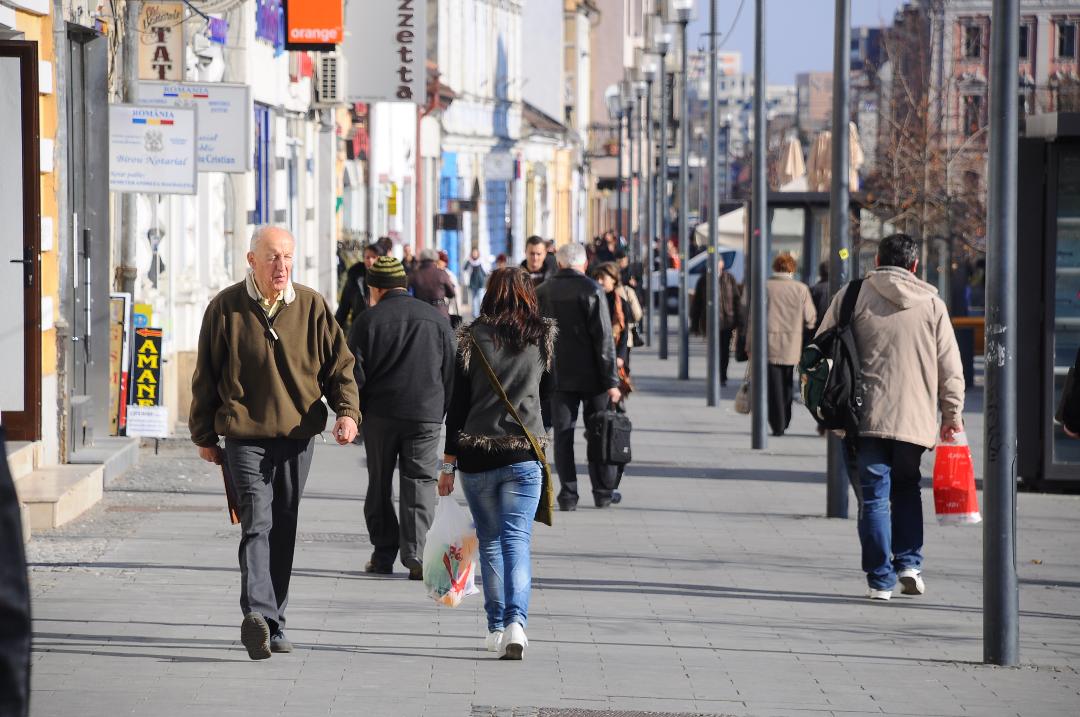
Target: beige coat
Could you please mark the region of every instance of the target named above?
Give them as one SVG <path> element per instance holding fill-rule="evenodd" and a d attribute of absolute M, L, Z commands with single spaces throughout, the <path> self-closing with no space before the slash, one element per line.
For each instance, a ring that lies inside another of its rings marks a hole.
<path fill-rule="evenodd" d="M 774 274 L 766 283 L 768 340 L 768 363 L 793 366 L 798 364 L 801 356 L 804 332 L 813 330 L 817 316 L 810 292 L 806 285 L 796 280 L 789 274 Z M 748 347 L 752 341 L 748 329 Z"/>
<path fill-rule="evenodd" d="M 896 440 L 932 448 L 937 442 L 939 409 L 946 423 L 960 425 L 964 401 L 965 385 L 959 351 L 946 307 L 934 287 L 920 280 L 909 271 L 896 267 L 884 267 L 872 271 L 866 278 L 857 300 L 852 324 L 863 372 L 864 404 L 859 436 Z M 845 288 L 833 299 L 818 333 L 836 324 Z"/>

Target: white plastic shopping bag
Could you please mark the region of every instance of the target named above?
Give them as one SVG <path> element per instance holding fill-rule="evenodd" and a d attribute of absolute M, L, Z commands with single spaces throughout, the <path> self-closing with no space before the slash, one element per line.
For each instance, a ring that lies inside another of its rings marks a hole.
<path fill-rule="evenodd" d="M 458 606 L 464 596 L 477 593 L 475 574 L 478 568 L 478 541 L 471 515 L 456 500 L 449 496 L 440 497 L 436 506 L 434 519 L 427 534 L 423 557 L 423 579 L 428 595 L 441 604 L 451 607 Z"/>

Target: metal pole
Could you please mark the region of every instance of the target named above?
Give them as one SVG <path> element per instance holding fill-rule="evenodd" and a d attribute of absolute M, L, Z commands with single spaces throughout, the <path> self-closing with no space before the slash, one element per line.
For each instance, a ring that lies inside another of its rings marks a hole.
<path fill-rule="evenodd" d="M 621 109 L 617 117 L 617 168 L 616 191 L 617 199 L 616 232 L 617 238 L 621 238 L 623 231 L 622 222 L 623 218 L 622 205 L 622 199 L 623 189 L 622 184 L 623 148 L 623 122 L 624 114 Z"/>
<path fill-rule="evenodd" d="M 1017 236 L 1016 232 L 1018 113 L 1018 0 L 994 0 L 991 21 L 988 226 L 986 281 L 986 303 L 985 436 L 983 567 L 983 620 L 984 662 L 1008 667 L 1019 662 L 1018 627 L 1018 592 L 1015 545 L 1017 425 L 1015 407 L 1017 398 L 1016 353 L 1017 300 L 1016 275 Z"/>
<path fill-rule="evenodd" d="M 652 271 L 655 253 L 654 234 L 654 207 L 655 197 L 652 147 L 653 138 L 652 131 L 652 81 L 647 81 L 646 86 L 645 115 L 646 135 L 644 147 L 646 154 L 644 165 L 648 178 L 646 182 L 645 221 L 644 236 L 646 262 L 642 273 L 645 286 L 645 327 L 644 338 L 646 347 L 651 347 L 653 324 L 653 307 L 652 296 L 653 292 Z"/>
<path fill-rule="evenodd" d="M 657 196 L 660 237 L 659 276 L 660 280 L 659 303 L 660 324 L 658 358 L 664 360 L 668 359 L 669 351 L 669 336 L 667 294 L 668 285 L 667 280 L 667 242 L 669 231 L 668 192 L 667 194 L 668 176 L 667 139 L 668 131 L 668 105 L 666 61 L 666 53 L 662 53 L 660 62 L 661 72 L 661 100 L 660 161 Z"/>
<path fill-rule="evenodd" d="M 636 120 L 636 110 L 635 106 L 632 101 L 627 108 L 628 158 L 627 174 L 628 184 L 628 202 L 626 235 L 625 239 L 627 252 L 632 261 L 635 251 L 633 244 L 634 224 L 634 180 L 635 176 L 634 167 L 635 144 L 634 139 Z"/>
<path fill-rule="evenodd" d="M 836 0 L 835 5 L 832 127 L 830 206 L 831 210 L 830 265 L 830 294 L 834 295 L 850 278 L 849 272 L 851 248 L 849 202 L 850 198 L 849 175 L 849 141 L 848 118 L 850 114 L 850 0 Z M 827 518 L 848 518 L 849 484 L 842 441 L 830 433 L 827 443 Z"/>
<path fill-rule="evenodd" d="M 689 115 L 688 86 L 687 21 L 680 21 L 681 75 L 680 114 L 679 124 L 680 134 L 679 224 L 679 235 L 678 239 L 680 266 L 679 271 L 678 318 L 679 328 L 679 359 L 678 376 L 679 380 L 688 380 L 689 373 L 688 273 L 687 266 L 689 243 L 688 198 L 689 166 Z"/>
<path fill-rule="evenodd" d="M 750 308 L 752 328 L 751 363 L 752 431 L 752 449 L 766 449 L 766 370 L 767 333 L 766 312 L 766 266 L 768 251 L 767 218 L 766 149 L 767 122 L 765 108 L 765 65 L 764 0 L 755 0 L 754 96 L 753 101 L 754 129 L 753 148 L 751 266 L 751 291 Z"/>
<path fill-rule="evenodd" d="M 718 233 L 717 226 L 719 194 L 717 166 L 717 97 L 718 93 L 717 74 L 717 11 L 716 0 L 710 0 L 709 119 L 708 142 L 709 146 L 708 159 L 709 163 L 708 174 L 709 195 L 708 208 L 709 245 L 706 271 L 707 281 L 707 326 L 706 330 L 707 350 L 707 406 L 718 406 L 720 402 L 720 383 L 719 370 L 720 340 L 718 255 Z"/>
<path fill-rule="evenodd" d="M 730 201 L 730 189 L 729 185 L 730 169 L 729 161 L 730 143 L 730 117 L 725 121 L 724 130 L 723 175 L 724 179 L 723 184 L 723 194 L 724 202 Z"/>
<path fill-rule="evenodd" d="M 643 238 L 646 233 L 646 225 L 643 213 L 647 201 L 642 196 L 644 185 L 644 174 L 643 159 L 646 147 L 642 134 L 642 103 L 644 99 L 644 95 L 638 95 L 637 102 L 635 106 L 635 133 L 637 141 L 637 151 L 634 174 L 636 181 L 634 185 L 637 196 L 637 215 L 638 227 L 634 242 L 634 254 L 632 258 L 633 263 L 642 262 L 644 253 Z"/>

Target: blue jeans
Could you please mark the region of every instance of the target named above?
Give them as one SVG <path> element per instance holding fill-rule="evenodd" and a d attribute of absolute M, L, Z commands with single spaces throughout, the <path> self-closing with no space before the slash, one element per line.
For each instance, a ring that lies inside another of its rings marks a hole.
<path fill-rule="evenodd" d="M 461 479 L 462 487 L 475 522 L 479 546 L 481 570 L 489 632 L 503 629 L 514 621 L 526 627 L 531 585 L 530 549 L 532 526 L 541 493 L 542 469 L 539 462 L 528 461 L 481 473 L 463 473 Z"/>
<path fill-rule="evenodd" d="M 889 590 L 895 587 L 898 572 L 909 568 L 918 570 L 922 568 L 923 524 L 920 491 L 920 460 L 925 448 L 900 441 L 872 438 L 858 438 L 856 451 L 858 474 L 862 495 L 859 511 L 858 528 L 862 551 L 862 567 L 867 576 L 868 585 L 875 589 Z"/>

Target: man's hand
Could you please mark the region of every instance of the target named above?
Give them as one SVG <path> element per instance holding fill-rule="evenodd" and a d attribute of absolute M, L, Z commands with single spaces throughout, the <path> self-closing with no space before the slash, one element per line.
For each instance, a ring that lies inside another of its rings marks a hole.
<path fill-rule="evenodd" d="M 943 422 L 940 431 L 940 438 L 942 443 L 952 443 L 956 434 L 963 431 L 963 426 L 961 421 L 957 420 L 957 423 L 947 423 Z"/>
<path fill-rule="evenodd" d="M 222 450 L 219 446 L 215 446 L 205 447 L 202 446 L 198 447 L 198 451 L 199 457 L 206 461 L 220 466 L 224 460 L 224 455 Z"/>
<path fill-rule="evenodd" d="M 339 445 L 346 445 L 352 442 L 356 436 L 358 431 L 356 422 L 351 417 L 345 416 L 337 419 L 332 430 L 332 434 Z"/>
<path fill-rule="evenodd" d="M 438 496 L 448 496 L 454 491 L 455 483 L 455 475 L 451 473 L 443 473 L 439 475 L 438 484 Z"/>
<path fill-rule="evenodd" d="M 607 394 L 611 403 L 616 404 L 620 402 L 622 397 L 621 391 L 616 387 L 608 389 Z"/>

